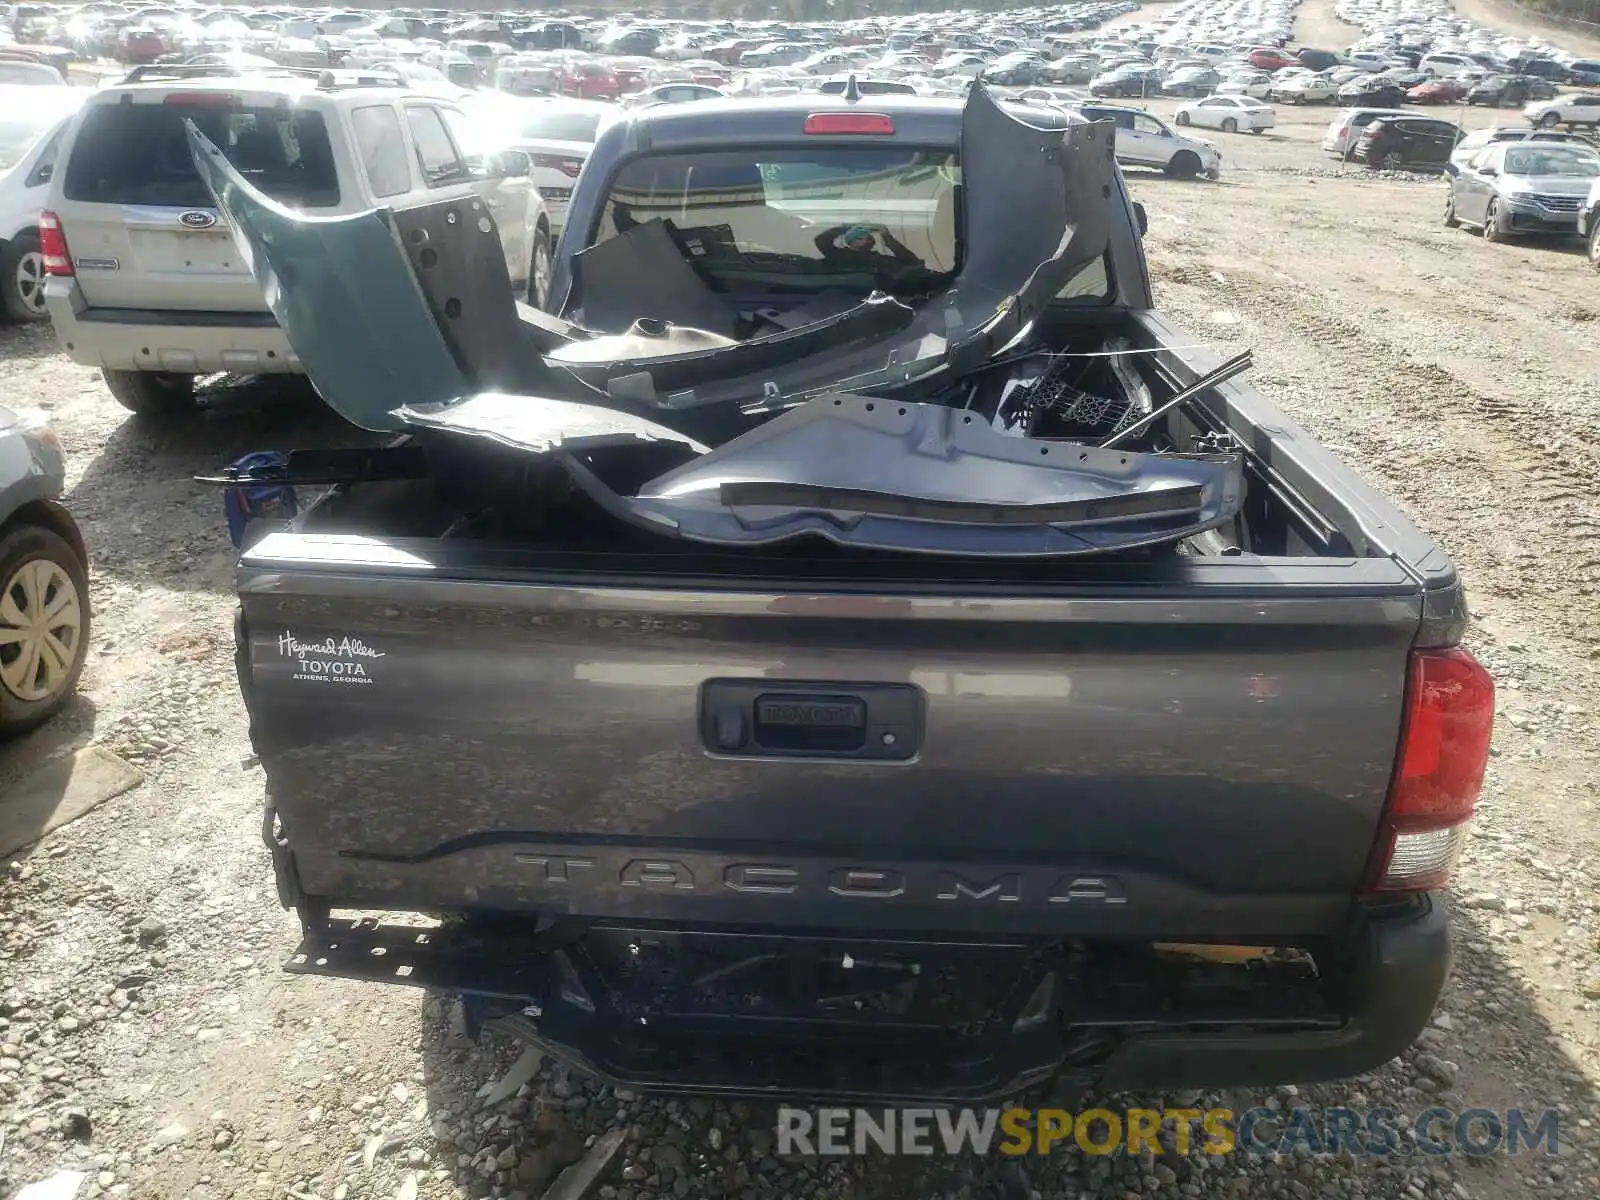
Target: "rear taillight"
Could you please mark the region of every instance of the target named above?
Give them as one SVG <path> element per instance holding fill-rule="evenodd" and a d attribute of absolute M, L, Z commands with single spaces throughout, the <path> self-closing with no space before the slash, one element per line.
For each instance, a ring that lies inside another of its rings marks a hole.
<path fill-rule="evenodd" d="M 570 178 L 576 179 L 581 173 L 584 160 L 541 155 L 534 157 L 534 163 L 536 167 L 558 171 Z"/>
<path fill-rule="evenodd" d="M 1469 652 L 1459 648 L 1413 650 L 1410 660 L 1400 750 L 1370 875 L 1370 891 L 1382 893 L 1418 892 L 1443 886 L 1461 850 L 1484 776 L 1492 735 L 1494 695 L 1493 679 Z"/>
<path fill-rule="evenodd" d="M 74 272 L 69 250 L 57 215 L 49 211 L 42 211 L 38 219 L 38 233 L 45 272 L 53 276 L 72 276 Z"/>

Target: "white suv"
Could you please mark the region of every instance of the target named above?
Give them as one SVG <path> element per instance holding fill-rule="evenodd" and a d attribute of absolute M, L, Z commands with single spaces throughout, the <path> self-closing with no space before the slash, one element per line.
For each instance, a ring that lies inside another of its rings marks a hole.
<path fill-rule="evenodd" d="M 1376 120 L 1394 116 L 1414 115 L 1413 110 L 1358 107 L 1350 107 L 1339 110 L 1326 129 L 1321 144 L 1325 152 L 1342 158 L 1348 156 L 1354 149 L 1367 125 Z"/>
<path fill-rule="evenodd" d="M 126 82 L 95 91 L 66 133 L 40 226 L 49 313 L 62 346 L 75 361 L 100 367 L 117 401 L 138 414 L 185 409 L 192 400 L 196 375 L 300 372 L 298 361 L 265 303 L 262 291 L 193 166 L 183 121 L 190 118 L 248 180 L 278 201 L 317 216 L 337 216 L 382 207 L 403 210 L 458 196 L 484 198 L 498 224 L 512 284 L 540 305 L 548 289 L 552 261 L 549 217 L 530 179 L 527 155 L 485 145 L 475 124 L 450 101 L 365 77 L 346 87 L 333 72 L 315 78 L 285 72 L 179 79 L 159 68 L 135 71 Z"/>
<path fill-rule="evenodd" d="M 1078 111 L 1090 120 L 1111 120 L 1117 125 L 1115 156 L 1119 164 L 1159 168 L 1176 178 L 1192 178 L 1200 174 L 1215 181 L 1221 174 L 1222 152 L 1210 141 L 1176 132 L 1159 118 L 1145 110 L 1110 104 L 1086 103 L 1077 106 Z"/>
<path fill-rule="evenodd" d="M 1550 100 L 1531 102 L 1524 107 L 1523 114 L 1530 123 L 1547 128 L 1563 124 L 1571 128 L 1581 125 L 1600 128 L 1600 94 L 1567 94 Z"/>

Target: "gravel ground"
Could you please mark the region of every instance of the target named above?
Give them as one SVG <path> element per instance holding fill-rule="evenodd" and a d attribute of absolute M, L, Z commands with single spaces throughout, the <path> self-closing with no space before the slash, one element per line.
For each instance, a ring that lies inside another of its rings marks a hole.
<path fill-rule="evenodd" d="M 230 554 L 217 497 L 189 477 L 260 446 L 325 443 L 352 436 L 300 388 L 253 385 L 219 391 L 192 425 L 153 431 L 127 419 L 92 372 L 58 356 L 49 329 L 0 329 L 0 399 L 52 410 L 71 461 L 70 502 L 92 546 L 96 632 L 80 695 L 60 720 L 0 753 L 0 785 L 67 747 L 99 741 L 142 766 L 148 780 L 0 867 L 0 1198 L 61 1168 L 86 1170 L 85 1197 L 538 1197 L 567 1163 L 618 1146 L 598 1195 L 610 1200 L 695 1197 L 1232 1197 L 1509 1199 L 1600 1196 L 1594 1090 L 1600 1079 L 1600 814 L 1596 810 L 1600 644 L 1600 455 L 1592 438 L 1600 402 L 1600 279 L 1570 247 L 1489 243 L 1439 224 L 1442 184 L 1341 172 L 1316 149 L 1326 112 L 1289 113 L 1275 135 L 1227 138 L 1223 184 L 1179 184 L 1139 173 L 1132 185 L 1151 213 L 1149 253 L 1160 305 L 1200 342 L 1256 352 L 1254 382 L 1445 543 L 1472 587 L 1472 646 L 1500 682 L 1501 712 L 1486 793 L 1455 891 L 1458 965 L 1432 1026 L 1412 1049 L 1376 1073 L 1345 1083 L 1220 1096 L 1107 1097 L 1109 1105 L 1336 1106 L 1558 1108 L 1563 1154 L 1393 1159 L 1097 1158 L 1062 1149 L 1047 1158 L 778 1159 L 769 1107 L 635 1096 L 597 1087 L 492 1036 L 469 1044 L 449 1004 L 421 993 L 288 977 L 277 968 L 298 937 L 292 917 L 278 910 L 258 832 L 261 787 L 232 678 Z"/>

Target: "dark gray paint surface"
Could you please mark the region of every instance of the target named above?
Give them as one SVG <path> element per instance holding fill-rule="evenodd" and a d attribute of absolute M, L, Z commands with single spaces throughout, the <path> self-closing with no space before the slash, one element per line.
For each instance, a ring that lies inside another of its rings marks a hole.
<path fill-rule="evenodd" d="M 1257 573 L 1255 588 L 1208 586 L 1204 572 L 1151 598 L 1118 597 L 1116 588 L 1007 599 L 976 587 L 971 593 L 858 595 L 818 590 L 711 590 L 646 582 L 546 583 L 501 561 L 475 571 L 468 546 L 448 560 L 430 543 L 373 544 L 275 534 L 247 553 L 239 578 L 248 628 L 253 730 L 307 891 L 356 903 L 430 908 L 469 905 L 649 917 L 877 927 L 980 928 L 1005 907 L 1004 927 L 1178 935 L 1301 935 L 1340 927 L 1371 847 L 1398 731 L 1406 649 L 1418 628 L 1420 595 L 1389 563 L 1344 564 L 1316 587 Z M 920 755 L 910 764 L 728 760 L 706 751 L 697 725 L 699 687 L 711 677 L 815 681 L 818 693 L 848 692 L 850 681 L 912 684 L 925 694 L 926 732 Z M 1070 898 L 1078 879 L 1106 881 L 1102 894 Z M 553 859 L 593 860 L 551 876 Z"/>
<path fill-rule="evenodd" d="M 694 573 L 654 554 L 608 568 L 561 568 L 535 548 L 295 532 L 266 537 L 239 567 L 251 725 L 305 890 L 337 904 L 414 909 L 479 908 L 868 930 L 1032 930 L 1155 938 L 1303 938 L 1346 931 L 1392 770 L 1409 645 L 1450 635 L 1461 605 L 1454 567 L 1434 543 L 1250 388 L 1229 382 L 1199 402 L 1249 447 L 1287 497 L 1329 524 L 1348 551 L 1319 557 L 1182 560 L 1160 578 L 1107 566 L 1089 583 L 974 581 L 969 570 L 806 579 Z M 699 690 L 708 678 L 814 682 L 820 695 L 848 694 L 851 682 L 911 685 L 924 697 L 924 739 L 911 762 L 756 761 L 713 755 L 704 745 Z M 597 156 L 707 141 L 708 104 L 606 134 Z M 1130 208 L 1108 228 L 1119 303 L 1149 307 L 1143 260 Z M 1164 350 L 1147 361 L 1163 381 L 1181 387 L 1210 365 L 1200 355 Z M 949 139 L 952 106 L 908 104 L 907 130 L 924 120 L 930 143 Z M 1182 346 L 1190 340 L 1147 311 L 1130 321 L 1142 346 Z M 609 181 L 587 170 L 577 189 L 594 201 Z"/>

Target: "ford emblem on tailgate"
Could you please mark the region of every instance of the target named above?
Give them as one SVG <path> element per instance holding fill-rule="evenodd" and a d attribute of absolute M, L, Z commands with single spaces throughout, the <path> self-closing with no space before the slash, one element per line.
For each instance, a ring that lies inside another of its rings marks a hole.
<path fill-rule="evenodd" d="M 203 229 L 213 227 L 218 219 L 215 213 L 201 210 L 193 210 L 182 213 L 178 218 L 181 224 L 191 229 Z"/>

